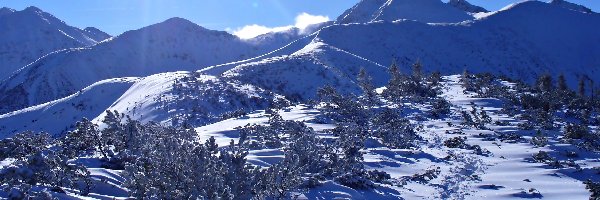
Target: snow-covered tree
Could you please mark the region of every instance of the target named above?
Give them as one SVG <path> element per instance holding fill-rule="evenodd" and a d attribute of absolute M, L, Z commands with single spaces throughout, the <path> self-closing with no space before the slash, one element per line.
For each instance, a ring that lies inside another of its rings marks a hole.
<path fill-rule="evenodd" d="M 372 84 L 372 80 L 371 76 L 369 76 L 364 68 L 361 68 L 358 75 L 357 80 L 359 85 L 363 92 L 363 94 L 361 98 L 362 101 L 365 105 L 370 106 L 377 104 L 379 100 L 377 96 L 377 94 L 375 90 L 375 86 Z"/>
<path fill-rule="evenodd" d="M 548 74 L 544 74 L 539 77 L 537 81 L 537 86 L 540 91 L 545 92 L 551 92 L 554 86 L 553 85 L 552 77 Z"/>
<path fill-rule="evenodd" d="M 108 147 L 102 138 L 98 126 L 94 124 L 85 118 L 81 121 L 77 122 L 75 130 L 68 132 L 65 137 L 60 140 L 63 153 L 68 156 L 72 158 L 76 157 L 83 153 L 87 152 L 94 151 L 100 152 L 104 159 L 108 158 L 107 150 L 108 152 Z"/>
<path fill-rule="evenodd" d="M 385 108 L 383 111 L 375 115 L 372 121 L 373 136 L 379 138 L 383 144 L 393 148 L 409 148 L 414 147 L 418 144 L 416 143 L 422 138 L 416 133 L 415 128 L 416 128 L 409 120 L 404 118 L 394 109 Z"/>

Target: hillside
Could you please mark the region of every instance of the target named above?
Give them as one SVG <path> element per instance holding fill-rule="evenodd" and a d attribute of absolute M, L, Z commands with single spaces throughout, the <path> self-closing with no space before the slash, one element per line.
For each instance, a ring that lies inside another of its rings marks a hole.
<path fill-rule="evenodd" d="M 387 21 L 391 21 L 403 19 L 415 20 L 427 23 L 454 23 L 472 19 L 474 18 L 464 11 L 444 3 L 439 0 L 361 0 L 358 4 L 344 12 L 335 22 L 339 24 L 358 23 L 364 23 L 382 20 Z"/>
<path fill-rule="evenodd" d="M 327 27 L 319 31 L 313 42 L 304 49 L 292 55 L 242 65 L 238 68 L 247 68 L 251 71 L 261 71 L 254 77 L 251 72 L 238 75 L 262 88 L 274 88 L 290 79 L 289 76 L 278 72 L 278 67 L 289 66 L 288 62 L 297 63 L 307 70 L 293 74 L 302 74 L 303 80 L 326 80 L 308 71 L 313 70 L 300 63 L 326 63 L 330 66 L 340 66 L 351 67 L 333 71 L 339 75 L 354 78 L 360 66 L 380 72 L 372 72 L 375 80 L 387 80 L 377 75 L 385 73 L 385 68 L 374 68 L 361 63 L 365 61 L 389 66 L 395 58 L 404 72 L 408 72 L 410 66 L 417 61 L 421 62 L 429 72 L 438 71 L 444 74 L 461 73 L 466 70 L 479 73 L 488 72 L 499 75 L 503 75 L 533 83 L 538 76 L 545 73 L 550 73 L 555 77 L 564 73 L 571 88 L 576 88 L 578 81 L 583 77 L 600 77 L 600 60 L 596 55 L 600 54 L 600 28 L 594 25 L 600 23 L 600 15 L 590 15 L 553 6 L 542 2 L 532 1 L 518 4 L 484 18 L 466 23 L 452 24 L 430 24 L 407 20 L 361 24 L 335 25 Z M 331 83 L 311 82 L 293 87 L 282 87 L 278 92 L 288 95 L 303 91 L 302 97 L 311 98 L 314 94 L 314 89 Z M 340 51 L 350 54 L 352 58 L 336 60 L 333 51 L 325 51 L 319 48 L 308 48 L 325 44 Z M 258 82 L 264 74 L 275 74 L 266 81 Z M 320 57 L 319 62 L 312 61 L 314 57 Z M 380 87 L 384 81 L 376 83 Z M 348 87 L 339 87 L 342 91 Z M 263 68 L 272 72 L 262 71 Z"/>
<path fill-rule="evenodd" d="M 29 7 L 19 12 L 9 8 L 0 8 L 0 43 L 0 81 L 6 79 L 15 71 L 45 55 L 63 49 L 84 47 L 93 45 L 110 37 L 108 34 L 97 35 L 68 25 L 64 22 L 50 14 L 43 11 L 35 7 Z"/>
<path fill-rule="evenodd" d="M 275 47 L 269 43 L 263 43 L 253 44 L 242 40 L 226 32 L 208 30 L 184 19 L 174 18 L 161 23 L 143 28 L 138 30 L 130 31 L 94 46 L 87 48 L 60 51 L 44 57 L 24 68 L 0 84 L 0 113 L 12 111 L 50 101 L 67 96 L 95 82 L 110 78 L 147 76 L 158 73 L 184 70 L 189 71 L 198 70 L 213 65 L 248 59 L 273 51 Z"/>

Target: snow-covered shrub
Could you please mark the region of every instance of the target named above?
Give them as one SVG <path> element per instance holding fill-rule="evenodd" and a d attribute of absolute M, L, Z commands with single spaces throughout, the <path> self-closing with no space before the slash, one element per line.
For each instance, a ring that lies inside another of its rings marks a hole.
<path fill-rule="evenodd" d="M 19 158 L 14 162 L 0 170 L 0 187 L 7 192 L 24 195 L 29 195 L 35 193 L 29 189 L 33 186 L 37 186 L 51 189 L 55 191 L 62 191 L 62 187 L 79 189 L 80 195 L 87 195 L 91 187 L 89 179 L 89 173 L 85 167 L 78 165 L 68 163 L 68 158 L 64 156 L 59 152 L 48 149 L 41 152 L 38 152 Z"/>
<path fill-rule="evenodd" d="M 366 189 L 373 188 L 374 184 L 372 180 L 371 180 L 367 177 L 368 175 L 363 172 L 361 173 L 354 173 L 348 172 L 350 173 L 343 174 L 335 178 L 336 182 L 337 182 L 345 186 L 355 189 Z"/>
<path fill-rule="evenodd" d="M 35 154 L 47 149 L 48 145 L 52 144 L 53 140 L 49 134 L 44 132 L 40 133 L 36 133 L 29 131 L 24 132 L 16 134 L 14 137 L 0 140 L 0 161 L 4 160 L 7 158 L 20 158 L 25 157 L 32 154 Z"/>
<path fill-rule="evenodd" d="M 345 123 L 355 123 L 363 126 L 368 124 L 370 114 L 356 98 L 352 96 L 345 96 L 338 93 L 334 87 L 328 86 L 319 89 L 317 93 L 318 96 L 323 105 L 320 109 L 323 114 L 336 122 Z"/>
<path fill-rule="evenodd" d="M 478 108 L 472 101 L 471 103 L 471 109 L 468 113 L 467 111 L 462 111 L 461 114 L 463 118 L 463 120 L 462 124 L 466 126 L 469 126 L 480 129 L 486 129 L 485 125 L 492 123 L 492 119 L 491 118 L 483 108 Z"/>
<path fill-rule="evenodd" d="M 415 174 L 409 177 L 408 180 L 409 181 L 425 184 L 434 179 L 438 177 L 441 172 L 441 171 L 440 167 L 433 167 L 428 169 L 423 173 L 419 174 Z"/>
<path fill-rule="evenodd" d="M 254 190 L 255 195 L 254 198 L 259 199 L 267 199 L 271 198 L 278 199 L 292 199 L 291 192 L 296 191 L 300 188 L 303 183 L 302 174 L 302 168 L 298 168 L 298 160 L 293 157 L 287 157 L 281 162 L 271 166 L 267 169 L 263 170 L 256 174 L 258 182 L 254 186 Z"/>
<path fill-rule="evenodd" d="M 533 155 L 533 159 L 537 162 L 541 163 L 545 163 L 550 162 L 555 160 L 546 152 L 544 151 L 539 151 L 539 152 Z"/>
<path fill-rule="evenodd" d="M 498 139 L 503 142 L 510 143 L 514 143 L 522 141 L 523 139 L 522 135 L 520 135 L 516 133 L 503 133 L 498 135 Z"/>
<path fill-rule="evenodd" d="M 221 152 L 222 158 L 218 157 L 219 153 L 214 147 L 214 143 L 210 142 L 205 145 L 196 142 L 196 133 L 191 129 L 165 127 L 155 124 L 144 125 L 142 135 L 144 145 L 134 155 L 134 159 L 126 164 L 124 173 L 125 181 L 124 186 L 128 188 L 131 196 L 141 199 L 147 198 L 174 199 L 204 198 L 213 199 L 233 199 L 235 195 L 233 190 L 240 184 L 244 184 L 248 182 L 237 182 L 235 178 L 243 179 L 244 175 L 250 172 L 238 173 L 239 177 L 231 177 L 228 170 L 237 171 L 239 166 L 231 163 L 245 165 L 245 158 L 246 153 L 237 151 Z M 225 164 L 223 160 L 228 160 L 229 164 Z M 248 192 L 244 190 L 237 193 Z M 248 170 L 247 167 L 240 170 Z"/>
<path fill-rule="evenodd" d="M 590 132 L 589 128 L 585 125 L 577 124 L 571 124 L 573 123 L 566 125 L 564 129 L 564 139 L 580 139 L 584 138 L 584 136 L 588 135 Z"/>
<path fill-rule="evenodd" d="M 407 119 L 402 117 L 398 111 L 393 109 L 385 108 L 379 113 L 374 116 L 372 120 L 372 135 L 380 139 L 382 143 L 390 147 L 397 148 L 409 148 L 416 147 L 418 141 L 422 139 L 416 132 L 415 129 L 416 127 Z"/>
<path fill-rule="evenodd" d="M 536 133 L 536 134 L 531 140 L 531 144 L 532 144 L 537 147 L 546 147 L 544 146 L 548 145 L 548 140 L 544 134 L 543 134 L 541 130 L 537 130 Z"/>
<path fill-rule="evenodd" d="M 238 110 L 226 112 L 222 114 L 221 113 L 220 119 L 223 120 L 229 119 L 232 118 L 237 118 L 245 115 L 248 113 L 243 109 L 238 109 Z"/>
<path fill-rule="evenodd" d="M 360 98 L 361 103 L 365 105 L 370 106 L 377 105 L 380 101 L 378 97 L 378 95 L 375 90 L 375 86 L 372 83 L 372 77 L 368 75 L 365 69 L 361 68 L 358 75 L 357 79 L 359 87 L 362 89 L 363 93 L 361 97 Z"/>
<path fill-rule="evenodd" d="M 386 90 L 384 90 L 383 95 L 385 98 L 392 102 L 398 103 L 404 98 L 414 101 L 418 102 L 422 102 L 430 98 L 435 98 L 439 93 L 439 85 L 427 81 L 428 78 L 423 76 L 422 71 L 422 65 L 418 62 L 413 65 L 413 74 L 410 76 L 402 75 L 397 65 L 395 64 L 392 65 L 389 70 L 391 78 L 386 87 Z M 435 82 L 439 81 L 439 79 L 433 81 Z"/>
<path fill-rule="evenodd" d="M 443 98 L 435 98 L 431 103 L 432 108 L 428 111 L 428 114 L 434 118 L 438 119 L 449 114 L 451 105 L 450 102 L 449 102 Z"/>
<path fill-rule="evenodd" d="M 92 123 L 88 120 L 84 118 L 81 122 L 77 122 L 75 130 L 68 132 L 64 137 L 60 139 L 60 145 L 62 148 L 62 153 L 70 158 L 74 158 L 78 156 L 83 153 L 90 152 L 100 152 L 104 159 L 108 159 L 108 146 L 103 140 L 98 126 Z"/>
<path fill-rule="evenodd" d="M 600 199 L 600 183 L 598 182 L 593 182 L 592 180 L 588 180 L 583 183 L 586 185 L 586 189 L 587 189 L 592 193 L 590 197 L 590 200 L 596 200 Z"/>
<path fill-rule="evenodd" d="M 455 138 L 451 138 L 444 141 L 444 146 L 445 146 L 449 148 L 459 148 L 466 149 L 468 146 L 468 144 L 466 144 L 466 137 L 453 137 Z"/>

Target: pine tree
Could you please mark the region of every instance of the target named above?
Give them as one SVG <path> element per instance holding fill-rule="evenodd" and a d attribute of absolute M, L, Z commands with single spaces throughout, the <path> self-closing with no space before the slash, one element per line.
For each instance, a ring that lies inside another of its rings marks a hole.
<path fill-rule="evenodd" d="M 538 89 L 543 92 L 549 92 L 551 91 L 553 87 L 552 82 L 552 77 L 548 74 L 544 74 L 539 77 L 537 83 Z"/>
<path fill-rule="evenodd" d="M 585 95 L 585 79 L 582 77 L 579 81 L 578 88 L 579 88 L 578 92 L 579 90 L 579 95 L 582 97 L 586 96 Z"/>
<path fill-rule="evenodd" d="M 84 117 L 83 120 L 77 123 L 75 130 L 68 132 L 64 139 L 61 141 L 64 153 L 73 158 L 86 151 L 95 150 L 101 153 L 104 159 L 108 159 L 109 158 L 107 153 L 108 147 L 102 138 L 100 131 L 98 130 L 98 126 L 94 124 Z"/>
<path fill-rule="evenodd" d="M 375 105 L 378 100 L 377 99 L 377 95 L 375 91 L 375 88 L 372 83 L 372 78 L 369 76 L 364 68 L 361 68 L 358 75 L 357 80 L 360 87 L 363 91 L 363 96 L 362 98 L 365 103 L 366 104 L 370 106 Z"/>
<path fill-rule="evenodd" d="M 417 62 L 413 64 L 412 69 L 412 76 L 414 81 L 419 83 L 420 82 L 421 82 L 423 76 L 422 73 L 422 69 L 423 67 L 420 61 L 417 61 Z"/>
<path fill-rule="evenodd" d="M 558 77 L 558 79 L 557 86 L 560 91 L 564 91 L 568 90 L 568 88 L 564 74 L 560 74 Z"/>
<path fill-rule="evenodd" d="M 402 85 L 404 81 L 404 80 L 400 71 L 400 70 L 395 61 L 394 61 L 391 66 L 390 65 L 389 72 L 391 77 L 388 83 L 384 92 L 384 96 L 389 100 L 393 101 L 394 102 L 399 102 L 402 96 Z"/>

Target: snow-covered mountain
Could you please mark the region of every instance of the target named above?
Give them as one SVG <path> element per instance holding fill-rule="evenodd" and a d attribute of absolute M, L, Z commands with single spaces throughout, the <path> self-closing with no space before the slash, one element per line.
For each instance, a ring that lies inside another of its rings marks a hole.
<path fill-rule="evenodd" d="M 74 94 L 67 97 L 6 114 L 0 115 L 0 137 L 10 137 L 14 134 L 27 130 L 36 131 L 44 131 L 55 134 L 58 134 L 73 128 L 72 125 L 83 118 L 93 119 L 100 115 L 130 88 L 136 82 L 140 80 L 137 78 L 118 78 L 114 79 L 107 79 L 91 85 Z"/>
<path fill-rule="evenodd" d="M 15 10 L 10 8 L 5 7 L 1 7 L 3 8 L 0 8 L 0 17 L 2 17 L 2 16 L 10 14 L 15 12 Z"/>
<path fill-rule="evenodd" d="M 585 7 L 585 6 L 573 3 L 563 0 L 551 0 L 550 3 L 550 4 L 573 10 L 585 13 L 596 13 L 589 8 Z"/>
<path fill-rule="evenodd" d="M 90 46 L 109 37 L 108 35 L 91 33 L 69 25 L 50 14 L 43 11 L 35 7 L 29 7 L 19 12 L 9 8 L 0 8 L 0 81 L 11 75 L 14 71 L 28 64 L 45 55 L 58 50 L 73 48 Z"/>
<path fill-rule="evenodd" d="M 479 19 L 455 24 L 432 24 L 411 20 L 400 20 L 363 23 L 324 25 L 315 34 L 303 35 L 293 30 L 288 33 L 263 35 L 255 40 L 243 41 L 226 33 L 207 30 L 183 19 L 175 18 L 160 24 L 129 32 L 90 48 L 65 51 L 53 54 L 27 67 L 0 86 L 1 107 L 7 112 L 65 97 L 99 81 L 117 77 L 141 77 L 163 72 L 183 70 L 191 71 L 200 70 L 200 74 L 218 85 L 244 85 L 266 91 L 261 99 L 268 99 L 272 96 L 283 95 L 290 100 L 305 100 L 315 97 L 316 89 L 326 85 L 336 86 L 342 93 L 355 93 L 360 90 L 355 81 L 359 70 L 363 66 L 374 78 L 374 83 L 378 86 L 384 85 L 388 78 L 387 66 L 395 59 L 404 72 L 408 72 L 411 65 L 418 60 L 423 64 L 426 71 L 439 71 L 445 74 L 458 74 L 466 70 L 474 72 L 490 72 L 532 82 L 541 74 L 548 73 L 557 76 L 562 73 L 566 76 L 570 86 L 574 88 L 581 76 L 600 77 L 600 58 L 594 55 L 600 55 L 600 28 L 595 25 L 600 23 L 600 16 L 596 14 L 587 14 L 537 1 L 529 1 L 510 6 Z M 150 91 L 141 86 L 127 91 L 138 96 L 136 100 L 125 100 L 115 104 L 112 108 L 132 115 L 144 121 L 155 120 L 167 122 L 171 116 L 190 116 L 192 112 L 174 113 L 166 111 L 151 111 L 163 104 L 153 101 L 173 92 L 169 87 L 159 87 Z M 163 80 L 156 85 L 168 85 L 184 78 L 168 73 L 163 73 L 144 80 Z M 299 38 L 297 41 L 262 57 L 251 57 L 264 54 L 274 43 Z M 221 112 L 256 108 L 261 106 L 231 106 Z M 200 96 L 193 102 L 207 102 L 210 97 Z M 235 96 L 224 96 L 223 102 L 236 101 Z M 201 66 L 216 65 L 205 69 Z M 238 61 L 225 64 L 219 63 Z"/>
<path fill-rule="evenodd" d="M 82 30 L 87 33 L 88 36 L 96 41 L 100 42 L 104 40 L 108 39 L 112 36 L 94 27 L 88 27 Z"/>
<path fill-rule="evenodd" d="M 209 30 L 199 26 L 187 20 L 179 18 L 172 18 L 161 23 L 149 26 L 138 30 L 130 31 L 89 48 L 73 49 L 53 53 L 27 66 L 0 84 L 0 113 L 7 112 L 50 101 L 70 95 L 87 86 L 101 80 L 122 77 L 132 77 L 148 76 L 157 73 L 182 70 L 193 71 L 209 66 L 252 58 L 272 51 L 274 47 L 269 42 L 261 43 L 253 43 L 242 40 L 226 32 Z"/>
<path fill-rule="evenodd" d="M 600 15 L 590 15 L 554 6 L 539 1 L 529 1 L 514 5 L 485 18 L 466 23 L 452 24 L 429 24 L 408 20 L 379 22 L 363 24 L 333 25 L 320 30 L 315 39 L 305 49 L 291 55 L 242 65 L 225 73 L 226 76 L 250 82 L 262 88 L 275 88 L 278 93 L 288 96 L 295 96 L 299 94 L 306 99 L 314 96 L 316 88 L 329 84 L 343 86 L 341 90 L 349 88 L 346 83 L 352 83 L 337 78 L 328 83 L 325 74 L 330 73 L 337 75 L 332 77 L 355 77 L 359 67 L 369 68 L 375 80 L 387 80 L 377 75 L 386 74 L 385 69 L 363 63 L 377 63 L 384 66 L 389 66 L 394 58 L 398 59 L 398 63 L 404 71 L 410 71 L 410 65 L 419 60 L 427 71 L 437 71 L 458 74 L 465 70 L 476 72 L 490 72 L 533 82 L 540 74 L 551 73 L 555 76 L 564 73 L 573 89 L 581 76 L 600 77 L 600 57 L 600 28 Z M 313 73 L 314 65 L 321 65 L 325 72 Z M 343 59 L 336 52 L 342 52 L 346 55 L 353 55 Z M 297 77 L 301 77 L 301 84 L 294 84 Z M 379 87 L 385 82 L 381 81 Z M 295 73 L 283 73 L 291 71 Z"/>
<path fill-rule="evenodd" d="M 489 12 L 489 11 L 482 7 L 474 5 L 470 3 L 466 0 L 451 0 L 447 3 L 452 6 L 459 9 L 470 13 L 474 13 Z"/>
<path fill-rule="evenodd" d="M 465 12 L 454 7 L 439 0 L 361 0 L 358 4 L 344 12 L 341 16 L 338 17 L 336 22 L 340 24 L 357 23 L 363 23 L 376 21 L 380 20 L 391 21 L 402 19 L 406 19 L 415 20 L 428 23 L 451 23 L 460 22 L 473 19 L 473 17 Z"/>

